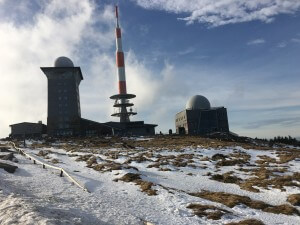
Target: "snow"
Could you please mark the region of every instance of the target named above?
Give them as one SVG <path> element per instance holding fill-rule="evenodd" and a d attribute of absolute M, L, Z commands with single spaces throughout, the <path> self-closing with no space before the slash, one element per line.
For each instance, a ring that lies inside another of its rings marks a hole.
<path fill-rule="evenodd" d="M 80 183 L 84 185 L 91 193 L 86 192 L 74 185 L 65 177 L 60 177 L 57 171 L 50 169 L 45 169 L 20 155 L 16 155 L 19 162 L 13 164 L 19 167 L 15 173 L 11 175 L 0 168 L 0 224 L 142 224 L 146 221 L 156 224 L 223 224 L 248 218 L 260 219 L 266 224 L 300 224 L 300 217 L 268 213 L 252 209 L 242 205 L 229 208 L 221 204 L 189 195 L 188 193 L 205 190 L 231 193 L 250 197 L 254 200 L 259 200 L 273 205 L 286 204 L 286 199 L 288 194 L 300 192 L 298 188 L 286 187 L 287 191 L 282 193 L 279 189 L 262 190 L 259 194 L 240 189 L 237 184 L 221 183 L 210 179 L 205 174 L 213 171 L 215 162 L 209 161 L 195 161 L 196 166 L 207 165 L 207 169 L 184 167 L 164 166 L 172 169 L 172 171 L 160 171 L 156 168 L 147 168 L 149 162 L 138 163 L 133 161 L 130 165 L 137 168 L 143 180 L 154 182 L 158 195 L 154 196 L 149 196 L 140 191 L 140 187 L 132 183 L 118 182 L 112 181 L 129 172 L 137 172 L 132 169 L 117 170 L 110 172 L 99 172 L 87 167 L 85 162 L 75 161 L 77 157 L 71 157 L 62 147 L 61 143 L 48 148 L 33 149 L 29 147 L 24 150 L 33 155 L 37 154 L 40 150 L 50 150 L 49 160 L 34 156 L 48 163 L 54 158 L 59 160 L 58 166 L 63 168 Z M 197 148 L 187 148 L 182 152 L 177 152 L 170 149 L 163 149 L 156 154 L 166 155 L 194 154 L 194 158 L 198 159 L 218 153 L 229 154 L 235 151 L 241 151 L 251 155 L 251 162 L 257 161 L 259 155 L 266 155 L 276 158 L 273 151 L 247 150 L 240 147 L 217 149 L 199 147 Z M 214 205 L 232 212 L 224 216 L 219 221 L 209 220 L 195 216 L 187 206 L 191 203 L 196 203 Z M 236 166 L 231 167 L 222 167 L 220 173 L 236 170 Z M 124 155 L 113 161 L 122 163 L 128 158 Z M 86 153 L 81 151 L 71 153 L 81 155 L 90 154 L 89 149 L 85 149 Z M 104 150 L 94 155 L 105 159 Z M 139 148 L 131 157 L 145 151 Z M 117 150 L 112 148 L 106 151 L 112 151 Z M 299 168 L 298 164 L 293 169 Z M 147 138 L 135 138 L 139 140 Z M 192 176 L 186 175 L 192 172 Z"/>

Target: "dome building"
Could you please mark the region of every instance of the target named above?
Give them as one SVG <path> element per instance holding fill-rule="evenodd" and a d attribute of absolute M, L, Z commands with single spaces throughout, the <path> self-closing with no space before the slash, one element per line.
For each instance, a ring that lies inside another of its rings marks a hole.
<path fill-rule="evenodd" d="M 203 135 L 215 132 L 229 132 L 229 127 L 228 123 L 227 110 L 225 107 L 211 107 L 209 100 L 205 97 L 201 95 L 195 95 L 187 101 L 185 110 L 182 111 L 176 114 L 175 119 L 176 133 L 179 134 Z"/>

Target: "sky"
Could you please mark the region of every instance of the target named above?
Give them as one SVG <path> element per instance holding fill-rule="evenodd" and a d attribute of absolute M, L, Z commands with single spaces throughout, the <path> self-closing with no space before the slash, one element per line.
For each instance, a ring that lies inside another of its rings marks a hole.
<path fill-rule="evenodd" d="M 228 109 L 229 126 L 231 131 L 245 136 L 266 138 L 289 135 L 299 137 L 300 131 L 300 0 L 151 0 L 10 0 L 0 0 L 0 95 L 1 99 L 0 114 L 0 137 L 6 137 L 10 132 L 9 124 L 42 121 L 46 124 L 47 116 L 47 80 L 40 67 L 53 66 L 55 59 L 60 56 L 66 56 L 72 59 L 75 65 L 81 67 L 84 79 L 80 85 L 81 117 L 101 122 L 117 120 L 110 116 L 113 112 L 112 101 L 108 98 L 117 92 L 117 76 L 115 64 L 115 39 L 114 34 L 115 22 L 113 5 L 118 3 L 120 10 L 120 21 L 125 55 L 127 86 L 128 92 L 138 95 L 133 101 L 138 114 L 132 120 L 143 120 L 147 123 L 159 124 L 155 131 L 167 132 L 170 128 L 175 130 L 175 114 L 183 110 L 188 99 L 194 95 L 203 95 L 209 100 L 212 106 L 224 106 Z"/>

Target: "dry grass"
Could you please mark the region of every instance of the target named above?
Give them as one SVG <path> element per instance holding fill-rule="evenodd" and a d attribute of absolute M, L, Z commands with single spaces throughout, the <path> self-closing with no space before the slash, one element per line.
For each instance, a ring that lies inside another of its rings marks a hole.
<path fill-rule="evenodd" d="M 247 219 L 245 220 L 240 221 L 238 222 L 234 222 L 228 223 L 225 225 L 265 225 L 264 223 L 258 220 L 254 219 Z"/>
<path fill-rule="evenodd" d="M 91 156 L 86 162 L 87 163 L 87 167 L 93 167 L 94 164 L 97 164 L 97 158 L 95 156 Z"/>
<path fill-rule="evenodd" d="M 94 164 L 94 166 L 92 168 L 97 171 L 108 172 L 110 172 L 114 170 L 122 170 L 122 165 L 118 163 L 112 162 L 104 162 L 106 163 Z"/>
<path fill-rule="evenodd" d="M 296 151 L 294 152 L 287 152 L 279 154 L 279 163 L 281 163 L 281 164 L 289 162 L 296 159 L 296 158 L 300 158 L 300 156 L 298 152 Z"/>
<path fill-rule="evenodd" d="M 230 159 L 226 160 L 218 161 L 216 164 L 217 167 L 228 166 L 242 165 L 246 163 L 248 163 L 241 159 Z"/>
<path fill-rule="evenodd" d="M 263 210 L 261 211 L 278 214 L 294 215 L 292 214 L 300 215 L 299 211 L 295 208 L 287 204 L 280 205 L 276 206 L 270 205 L 262 201 L 253 200 L 249 197 L 221 192 L 216 192 L 202 191 L 204 192 L 196 193 L 191 193 L 191 195 L 206 199 L 212 201 L 221 203 L 231 208 L 237 205 L 242 204 L 243 204 L 251 208 L 256 209 Z"/>
<path fill-rule="evenodd" d="M 300 194 L 291 194 L 293 195 L 289 195 L 287 199 L 287 201 L 293 205 L 298 206 L 300 206 Z"/>
<path fill-rule="evenodd" d="M 52 158 L 51 163 L 55 164 L 59 163 L 59 160 L 57 159 L 53 159 Z"/>
<path fill-rule="evenodd" d="M 145 192 L 148 196 L 157 195 L 157 191 L 152 189 L 153 184 L 152 182 L 144 181 L 141 178 L 139 174 L 132 173 L 128 173 L 123 176 L 123 177 L 115 179 L 114 181 L 118 182 L 119 181 L 128 182 L 132 182 L 140 186 L 142 192 Z"/>
<path fill-rule="evenodd" d="M 257 156 L 261 159 L 260 160 L 256 160 L 256 163 L 263 166 L 269 166 L 270 163 L 277 163 L 276 159 L 265 155 L 260 155 L 262 156 Z"/>
<path fill-rule="evenodd" d="M 94 155 L 92 154 L 87 154 L 85 155 L 81 155 L 75 160 L 78 161 L 87 161 Z"/>
<path fill-rule="evenodd" d="M 238 184 L 241 180 L 241 179 L 235 176 L 231 176 L 232 172 L 233 171 L 222 174 L 216 174 L 212 175 L 210 179 L 225 183 L 233 183 Z"/>
<path fill-rule="evenodd" d="M 50 153 L 47 151 L 40 150 L 37 155 L 37 156 L 44 157 L 48 155 Z"/>
<path fill-rule="evenodd" d="M 300 182 L 300 173 L 297 172 L 292 175 L 274 176 L 270 178 L 270 174 L 272 174 L 272 171 L 266 169 L 266 168 L 263 167 L 258 169 L 254 170 L 255 177 L 252 177 L 244 180 L 239 184 L 241 188 L 247 190 L 255 192 L 259 192 L 259 190 L 252 186 L 255 186 L 260 187 L 265 189 L 274 188 L 280 189 L 282 191 L 286 191 L 285 186 L 296 187 L 300 187 L 300 185 L 294 181 Z"/>
<path fill-rule="evenodd" d="M 200 217 L 205 217 L 208 219 L 217 220 L 221 219 L 221 217 L 225 214 L 229 213 L 229 211 L 223 209 L 210 205 L 195 204 L 191 204 L 186 207 L 193 210 L 194 214 Z"/>

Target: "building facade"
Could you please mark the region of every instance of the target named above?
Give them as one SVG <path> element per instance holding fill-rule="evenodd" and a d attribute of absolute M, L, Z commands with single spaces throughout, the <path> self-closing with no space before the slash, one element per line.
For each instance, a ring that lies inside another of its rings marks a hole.
<path fill-rule="evenodd" d="M 42 67 L 41 69 L 47 77 L 48 81 L 48 106 L 47 129 L 47 133 L 52 136 L 53 135 L 80 135 L 80 124 L 81 112 L 80 108 L 79 87 L 80 82 L 83 78 L 80 67 L 74 67 L 73 62 L 66 57 L 60 57 L 55 60 L 54 67 Z"/>
<path fill-rule="evenodd" d="M 155 135 L 155 127 L 158 125 L 154 124 L 145 124 L 144 121 L 132 121 L 130 122 L 122 122 L 124 123 L 116 122 L 110 122 L 104 123 L 107 125 L 114 128 L 114 132 L 113 130 L 114 135 L 129 136 L 135 135 L 140 136 L 150 136 Z"/>
<path fill-rule="evenodd" d="M 11 130 L 11 134 L 9 136 L 12 138 L 37 138 L 42 137 L 42 135 L 47 133 L 47 127 L 48 126 L 44 125 L 41 121 L 37 123 L 24 122 L 10 125 Z"/>
<path fill-rule="evenodd" d="M 189 100 L 186 105 L 186 109 L 176 114 L 175 119 L 176 133 L 180 134 L 203 135 L 215 132 L 222 132 L 229 133 L 229 126 L 228 122 L 227 109 L 224 107 L 211 107 L 209 101 L 205 97 L 200 95 L 196 95 Z"/>

